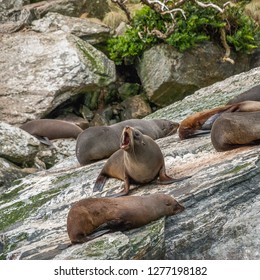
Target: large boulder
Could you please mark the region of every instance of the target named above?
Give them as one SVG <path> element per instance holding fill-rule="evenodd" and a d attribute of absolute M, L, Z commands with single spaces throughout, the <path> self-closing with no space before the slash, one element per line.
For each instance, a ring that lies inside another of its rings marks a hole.
<path fill-rule="evenodd" d="M 110 34 L 110 28 L 104 25 L 92 22 L 87 19 L 66 16 L 56 13 L 50 12 L 45 16 L 41 19 L 33 21 L 32 24 L 32 30 L 45 33 L 48 32 L 53 32 L 59 30 L 61 30 L 67 33 L 73 34 L 78 37 L 86 41 L 91 44 L 95 44 L 100 43 L 105 41 L 109 38 Z"/>
<path fill-rule="evenodd" d="M 75 155 L 63 161 L 47 171 L 41 171 L 26 177 L 18 183 L 12 185 L 0 198 L 0 258 L 14 259 L 146 259 L 164 258 L 169 259 L 259 259 L 259 233 L 260 185 L 259 146 L 245 147 L 222 153 L 215 151 L 208 136 L 180 141 L 177 135 L 157 140 L 165 157 L 167 173 L 175 178 L 191 175 L 189 179 L 170 185 L 159 185 L 155 182 L 132 190 L 130 195 L 142 195 L 160 192 L 172 195 L 185 206 L 184 212 L 168 218 L 159 220 L 144 227 L 124 232 L 111 233 L 87 243 L 68 247 L 69 241 L 66 229 L 66 216 L 73 202 L 93 195 L 93 185 L 105 161 L 100 161 L 87 166 L 79 167 Z M 193 95 L 151 115 L 151 119 L 161 117 L 179 121 L 193 112 L 225 104 L 228 100 L 251 87 L 260 84 L 260 67 L 230 78 L 198 91 Z M 115 179 L 109 179 L 102 192 L 93 196 L 104 196 L 119 192 L 124 183 Z"/>
<path fill-rule="evenodd" d="M 32 32 L 15 33 L 11 35 L 7 34 L 2 36 L 0 44 L 0 58 L 1 62 L 0 67 L 0 119 L 12 124 L 21 124 L 28 120 L 42 117 L 46 115 L 63 102 L 67 100 L 72 96 L 92 90 L 98 87 L 106 86 L 115 80 L 116 76 L 114 63 L 108 59 L 105 55 L 88 43 L 70 34 L 67 34 L 61 31 L 44 34 Z"/>
<path fill-rule="evenodd" d="M 183 53 L 177 51 L 174 47 L 164 44 L 155 46 L 145 52 L 137 66 L 138 73 L 145 91 L 150 101 L 161 107 L 171 104 L 175 101 L 183 99 L 184 97 L 193 93 L 199 89 L 236 74 L 250 70 L 250 56 L 232 53 L 231 56 L 235 61 L 234 65 L 228 62 L 220 61 L 224 53 L 223 49 L 213 43 L 208 42 Z"/>
<path fill-rule="evenodd" d="M 104 17 L 105 13 L 109 11 L 109 8 L 107 0 L 99 0 L 95 1 L 91 0 L 54 0 L 50 1 L 43 1 L 31 4 L 24 6 L 24 8 L 31 10 L 35 13 L 39 19 L 49 12 L 57 12 L 57 13 L 69 16 L 77 17 L 83 14 L 83 13 L 87 13 L 90 17 L 94 17 L 102 19 Z"/>

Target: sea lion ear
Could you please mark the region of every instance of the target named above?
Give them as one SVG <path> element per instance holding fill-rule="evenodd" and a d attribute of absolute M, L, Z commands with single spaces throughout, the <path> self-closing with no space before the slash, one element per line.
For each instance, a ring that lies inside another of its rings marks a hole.
<path fill-rule="evenodd" d="M 146 142 L 142 141 L 142 144 L 145 145 L 145 143 Z"/>

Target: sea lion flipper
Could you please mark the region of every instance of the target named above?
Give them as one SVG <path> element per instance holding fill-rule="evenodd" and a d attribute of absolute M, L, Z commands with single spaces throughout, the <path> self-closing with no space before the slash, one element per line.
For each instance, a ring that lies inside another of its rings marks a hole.
<path fill-rule="evenodd" d="M 97 191 L 101 192 L 102 191 L 106 181 L 108 177 L 105 175 L 101 173 L 97 178 L 93 189 L 93 192 L 97 192 Z"/>
<path fill-rule="evenodd" d="M 179 178 L 176 179 L 171 177 L 167 175 L 165 170 L 165 166 L 163 166 L 159 172 L 159 180 L 157 180 L 157 183 L 162 184 L 170 184 L 176 182 L 178 182 L 189 178 L 192 176 L 187 176 Z"/>
<path fill-rule="evenodd" d="M 36 135 L 32 135 L 35 137 L 43 144 L 48 146 L 52 146 L 52 142 L 50 141 L 48 137 L 40 136 Z"/>

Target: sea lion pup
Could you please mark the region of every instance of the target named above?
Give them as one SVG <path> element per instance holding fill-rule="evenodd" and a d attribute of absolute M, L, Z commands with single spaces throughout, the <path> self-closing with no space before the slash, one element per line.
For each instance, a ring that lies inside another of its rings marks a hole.
<path fill-rule="evenodd" d="M 136 119 L 129 120 L 123 121 L 110 126 L 103 126 L 91 127 L 82 132 L 79 136 L 77 140 L 76 147 L 76 156 L 78 160 L 81 165 L 85 165 L 102 159 L 107 158 L 120 148 L 119 143 L 121 134 L 125 126 L 135 127 L 145 134 L 149 136 L 153 139 L 161 138 L 172 134 L 176 132 L 179 125 L 178 123 L 167 120 L 161 119 L 150 120 Z"/>
<path fill-rule="evenodd" d="M 237 103 L 244 101 L 250 100 L 253 101 L 260 101 L 260 84 L 259 84 L 242 93 L 228 101 L 227 105 Z"/>
<path fill-rule="evenodd" d="M 157 143 L 150 137 L 141 133 L 140 131 L 135 128 L 127 126 L 123 130 L 120 142 L 121 149 L 117 151 L 108 159 L 96 180 L 93 191 L 102 191 L 104 185 L 108 177 L 113 177 L 124 181 L 124 190 L 113 196 L 120 196 L 127 195 L 130 187 L 130 183 L 138 183 L 145 184 L 159 177 L 158 184 L 170 184 L 190 177 L 184 177 L 177 179 L 171 178 L 166 174 L 164 158 L 162 153 Z"/>
<path fill-rule="evenodd" d="M 225 151 L 237 148 L 243 146 L 260 144 L 260 112 L 236 112 L 232 113 L 225 113 L 218 118 L 214 123 L 212 127 L 211 134 L 211 140 L 214 147 L 217 151 Z"/>
<path fill-rule="evenodd" d="M 77 137 L 83 130 L 75 124 L 70 122 L 60 120 L 50 119 L 39 119 L 37 120 L 33 120 L 26 123 L 20 126 L 21 129 L 27 132 L 37 138 L 42 143 L 47 145 L 51 145 L 51 142 L 49 140 L 64 138 L 72 138 L 76 139 Z"/>
<path fill-rule="evenodd" d="M 118 230 L 122 231 L 143 226 L 164 216 L 168 216 L 176 214 L 184 210 L 183 206 L 177 202 L 174 198 L 169 195 L 163 194 L 151 194 L 153 195 L 137 196 L 132 196 L 113 198 L 88 198 L 80 200 L 73 205 L 70 210 L 67 217 L 67 231 L 72 244 L 85 242 L 111 231 Z"/>
<path fill-rule="evenodd" d="M 181 122 L 178 133 L 181 140 L 193 137 L 199 135 L 209 133 L 213 124 L 220 116 L 222 114 L 226 112 L 249 112 L 260 111 L 260 102 L 256 101 L 245 101 L 234 104 L 227 105 L 211 109 L 196 113 L 189 116 Z"/>

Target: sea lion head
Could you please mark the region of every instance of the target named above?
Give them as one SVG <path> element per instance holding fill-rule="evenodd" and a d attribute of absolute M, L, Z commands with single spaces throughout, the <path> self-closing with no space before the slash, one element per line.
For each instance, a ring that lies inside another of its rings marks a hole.
<path fill-rule="evenodd" d="M 163 194 L 157 194 L 159 200 L 160 199 L 163 203 L 164 205 L 166 210 L 166 214 L 167 216 L 174 215 L 181 212 L 185 209 L 184 206 L 179 203 L 176 199 L 169 195 Z"/>
<path fill-rule="evenodd" d="M 129 126 L 126 126 L 123 130 L 120 141 L 120 148 L 126 151 L 130 149 L 133 149 L 134 145 L 145 145 L 144 138 L 143 134 L 137 129 Z"/>
<path fill-rule="evenodd" d="M 178 126 L 179 128 L 179 123 L 164 119 L 156 119 L 154 120 L 153 120 L 157 125 L 160 129 L 161 131 L 161 135 L 164 136 L 169 136 L 177 132 Z"/>

